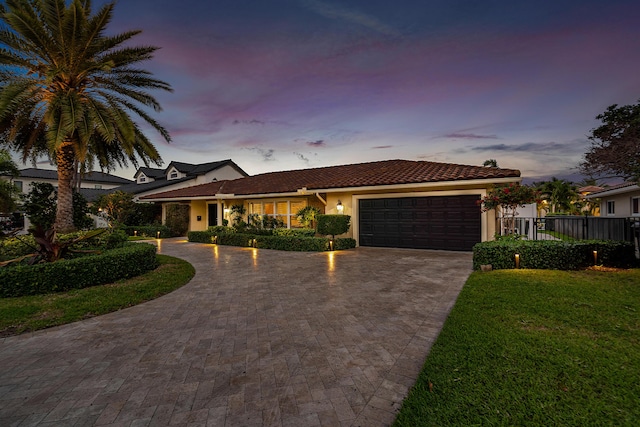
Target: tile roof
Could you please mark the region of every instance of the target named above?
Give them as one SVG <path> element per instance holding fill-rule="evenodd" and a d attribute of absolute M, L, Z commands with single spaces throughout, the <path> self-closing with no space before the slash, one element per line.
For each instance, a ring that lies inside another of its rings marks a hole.
<path fill-rule="evenodd" d="M 183 198 L 209 196 L 221 193 L 239 195 L 282 193 L 290 193 L 305 188 L 311 191 L 316 190 L 376 186 L 467 180 L 507 178 L 520 178 L 520 170 L 494 168 L 422 161 L 396 160 L 384 161 L 277 172 L 268 173 L 227 181 L 215 182 L 147 196 L 142 198 Z"/>

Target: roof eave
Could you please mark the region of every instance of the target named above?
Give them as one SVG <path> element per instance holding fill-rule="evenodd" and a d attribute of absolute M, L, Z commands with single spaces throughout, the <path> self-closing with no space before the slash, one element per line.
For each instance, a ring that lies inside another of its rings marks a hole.
<path fill-rule="evenodd" d="M 598 198 L 615 195 L 622 194 L 633 191 L 637 191 L 640 190 L 640 186 L 636 184 L 632 185 L 619 188 L 609 190 L 605 190 L 598 192 L 591 193 L 585 196 L 587 199 Z"/>

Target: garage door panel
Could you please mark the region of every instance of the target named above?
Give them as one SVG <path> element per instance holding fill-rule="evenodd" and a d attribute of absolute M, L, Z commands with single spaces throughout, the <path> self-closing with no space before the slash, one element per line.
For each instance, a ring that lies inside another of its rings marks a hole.
<path fill-rule="evenodd" d="M 373 246 L 415 248 L 457 250 L 471 250 L 474 244 L 481 240 L 481 216 L 477 201 L 480 195 L 467 195 L 463 196 L 445 196 L 375 199 L 361 200 L 359 204 L 359 238 L 361 246 Z"/>

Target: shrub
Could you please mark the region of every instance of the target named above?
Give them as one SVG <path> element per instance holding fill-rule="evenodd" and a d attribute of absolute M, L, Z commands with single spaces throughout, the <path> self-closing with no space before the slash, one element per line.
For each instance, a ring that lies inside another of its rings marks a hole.
<path fill-rule="evenodd" d="M 284 228 L 278 228 L 273 230 L 273 236 L 300 237 L 314 237 L 316 233 L 314 229 L 310 228 L 294 228 L 290 229 Z"/>
<path fill-rule="evenodd" d="M 304 236 L 263 236 L 254 234 L 236 233 L 212 233 L 208 231 L 193 231 L 188 233 L 188 239 L 190 242 L 205 243 L 216 243 L 222 245 L 245 247 L 254 246 L 258 248 L 292 251 L 308 251 L 313 252 L 329 250 L 329 239 L 325 238 Z M 349 238 L 338 238 L 334 240 L 334 249 L 338 250 L 354 248 L 356 244 L 355 239 Z"/>
<path fill-rule="evenodd" d="M 5 261 L 17 258 L 34 252 L 37 247 L 37 245 L 32 235 L 24 235 L 22 236 L 3 239 L 0 239 L 0 261 Z"/>
<path fill-rule="evenodd" d="M 183 236 L 188 232 L 189 224 L 190 206 L 181 204 L 171 204 L 167 206 L 166 213 L 166 219 L 165 224 L 171 231 L 171 236 Z"/>
<path fill-rule="evenodd" d="M 209 226 L 207 230 L 208 232 L 215 233 L 219 233 L 232 232 L 236 231 L 232 228 L 227 226 L 219 226 L 215 225 L 217 226 Z"/>
<path fill-rule="evenodd" d="M 157 233 L 160 232 L 160 238 L 167 238 L 172 237 L 171 231 L 168 226 L 160 225 L 147 225 L 143 226 L 121 226 L 117 228 L 122 230 L 129 236 L 134 236 L 137 231 L 137 236 L 149 237 L 153 238 L 157 238 Z"/>
<path fill-rule="evenodd" d="M 519 254 L 519 268 L 540 269 L 574 270 L 593 266 L 595 261 L 594 251 L 597 251 L 597 265 L 610 267 L 625 268 L 637 265 L 633 244 L 629 242 L 587 240 L 589 241 L 494 241 L 478 243 L 473 247 L 473 268 L 477 270 L 482 265 L 491 264 L 493 269 L 508 269 L 515 268 L 515 254 Z"/>
<path fill-rule="evenodd" d="M 111 283 L 121 279 L 133 277 L 154 269 L 159 265 L 155 255 L 157 248 L 153 245 L 142 243 L 138 243 L 107 251 L 99 255 L 88 256 L 69 260 L 62 260 L 57 262 L 32 265 L 18 265 L 0 269 L 0 297 L 16 297 L 66 291 Z"/>
<path fill-rule="evenodd" d="M 347 215 L 330 215 L 322 214 L 316 216 L 317 224 L 317 232 L 322 235 L 330 235 L 335 238 L 335 235 L 339 235 L 345 233 L 349 230 L 351 216 Z"/>

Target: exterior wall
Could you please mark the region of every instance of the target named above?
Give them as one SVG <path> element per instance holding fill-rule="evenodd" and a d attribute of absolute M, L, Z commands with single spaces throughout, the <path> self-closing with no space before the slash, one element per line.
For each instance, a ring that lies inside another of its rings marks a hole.
<path fill-rule="evenodd" d="M 191 207 L 190 212 L 190 220 L 189 231 L 205 231 L 207 228 L 207 205 L 206 201 L 197 200 L 199 201 L 192 201 L 190 204 Z"/>
<path fill-rule="evenodd" d="M 630 191 L 625 193 L 601 198 L 600 209 L 600 217 L 614 217 L 619 218 L 638 217 L 640 215 L 632 213 L 632 199 L 635 197 L 640 197 L 640 190 Z M 615 213 L 611 215 L 607 213 L 607 203 L 612 200 L 615 204 Z"/>

